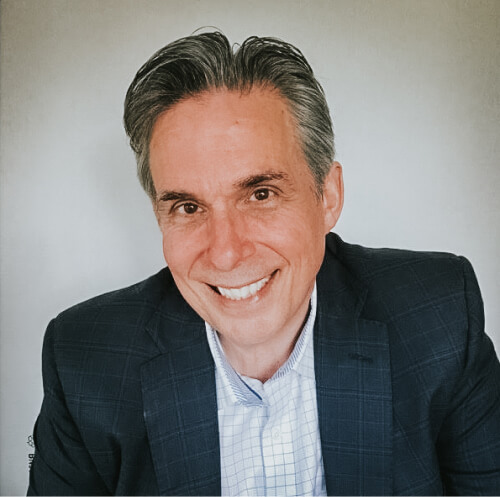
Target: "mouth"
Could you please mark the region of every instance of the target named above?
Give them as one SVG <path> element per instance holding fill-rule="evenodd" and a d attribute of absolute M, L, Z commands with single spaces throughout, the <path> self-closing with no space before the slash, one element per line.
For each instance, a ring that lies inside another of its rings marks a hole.
<path fill-rule="evenodd" d="M 276 272 L 275 270 L 271 275 L 265 277 L 251 284 L 236 288 L 237 287 L 229 288 L 218 286 L 214 286 L 210 285 L 213 290 L 217 293 L 226 298 L 230 300 L 237 301 L 250 298 L 255 296 L 259 291 L 263 289 L 265 285 L 269 282 Z"/>

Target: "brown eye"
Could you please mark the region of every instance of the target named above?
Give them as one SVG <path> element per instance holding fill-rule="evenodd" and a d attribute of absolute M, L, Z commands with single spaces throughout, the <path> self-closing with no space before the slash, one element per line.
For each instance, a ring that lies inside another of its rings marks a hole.
<path fill-rule="evenodd" d="M 270 195 L 270 191 L 267 189 L 259 189 L 254 192 L 254 196 L 257 201 L 263 201 L 268 199 Z"/>
<path fill-rule="evenodd" d="M 181 206 L 185 214 L 194 214 L 198 210 L 198 206 L 196 204 L 190 203 L 186 203 Z"/>

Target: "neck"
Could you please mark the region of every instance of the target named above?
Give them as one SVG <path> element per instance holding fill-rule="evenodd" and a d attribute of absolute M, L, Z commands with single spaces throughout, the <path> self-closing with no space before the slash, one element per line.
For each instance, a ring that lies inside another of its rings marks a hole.
<path fill-rule="evenodd" d="M 241 345 L 226 339 L 223 335 L 219 335 L 220 342 L 223 348 L 226 358 L 235 371 L 242 375 L 260 380 L 263 383 L 270 379 L 276 372 L 287 360 L 291 354 L 306 322 L 309 314 L 309 303 L 304 314 L 300 326 L 296 326 L 287 332 L 283 333 L 278 336 L 273 337 L 273 340 L 255 344 L 247 344 Z"/>
<path fill-rule="evenodd" d="M 285 363 L 292 352 L 300 333 L 300 329 L 291 342 L 284 346 L 274 348 L 266 344 L 242 349 L 236 346 L 225 343 L 221 340 L 222 345 L 227 359 L 230 364 L 239 374 L 260 380 L 263 383 L 272 377 L 281 366 Z"/>

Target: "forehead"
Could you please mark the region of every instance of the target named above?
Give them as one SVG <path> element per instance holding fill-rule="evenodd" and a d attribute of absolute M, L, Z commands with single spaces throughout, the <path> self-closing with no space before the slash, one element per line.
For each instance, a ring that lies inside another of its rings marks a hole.
<path fill-rule="evenodd" d="M 157 149 L 167 142 L 170 147 L 175 146 L 175 142 L 184 142 L 188 140 L 212 140 L 221 138 L 226 140 L 229 147 L 232 141 L 254 138 L 264 141 L 266 136 L 270 136 L 277 145 L 281 141 L 296 141 L 296 126 L 285 99 L 280 96 L 277 91 L 256 88 L 247 93 L 241 93 L 237 91 L 221 90 L 210 91 L 181 101 L 159 116 L 154 126 L 150 146 L 150 151 Z"/>
<path fill-rule="evenodd" d="M 289 174 L 291 168 L 300 163 L 300 168 L 306 170 L 303 154 L 296 135 L 296 125 L 287 103 L 275 90 L 257 88 L 245 93 L 226 90 L 211 91 L 179 102 L 160 116 L 154 126 L 150 146 L 150 164 L 156 188 L 161 187 L 158 182 L 189 177 L 196 182 L 196 177 L 211 178 L 226 177 L 235 179 L 265 170 L 275 170 Z"/>
<path fill-rule="evenodd" d="M 242 122 L 259 121 L 265 121 L 271 124 L 295 128 L 295 124 L 288 107 L 286 99 L 281 96 L 277 90 L 265 87 L 255 87 L 248 91 L 242 92 L 236 90 L 218 89 L 207 91 L 191 97 L 186 98 L 175 104 L 161 115 L 155 124 L 154 128 L 168 126 L 172 132 L 176 126 L 181 126 L 189 122 L 190 128 L 198 124 L 200 129 L 207 124 L 212 125 L 216 123 L 220 125 L 236 125 Z M 194 117 L 196 121 L 192 121 Z"/>

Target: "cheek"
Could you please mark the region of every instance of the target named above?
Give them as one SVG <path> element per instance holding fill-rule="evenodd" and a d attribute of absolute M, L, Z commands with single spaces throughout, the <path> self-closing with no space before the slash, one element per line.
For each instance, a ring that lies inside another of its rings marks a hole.
<path fill-rule="evenodd" d="M 255 220 L 252 224 L 247 226 L 249 236 L 252 236 L 256 242 L 266 242 L 286 253 L 292 253 L 296 252 L 300 254 L 307 247 L 320 243 L 324 238 L 324 226 L 323 213 L 317 208 L 314 212 L 295 209 L 283 209 L 277 216 L 265 217 Z"/>
<path fill-rule="evenodd" d="M 191 244 L 186 243 L 185 238 L 174 233 L 164 233 L 162 244 L 164 258 L 172 273 L 179 275 L 187 274 L 195 256 L 190 248 Z"/>
<path fill-rule="evenodd" d="M 325 240 L 324 225 L 322 212 L 318 209 L 315 210 L 301 211 L 299 215 L 292 216 L 285 221 L 282 229 L 286 236 L 280 241 L 286 254 L 289 256 L 291 262 L 300 265 L 299 270 L 307 273 L 318 270 L 322 262 L 324 254 Z"/>

